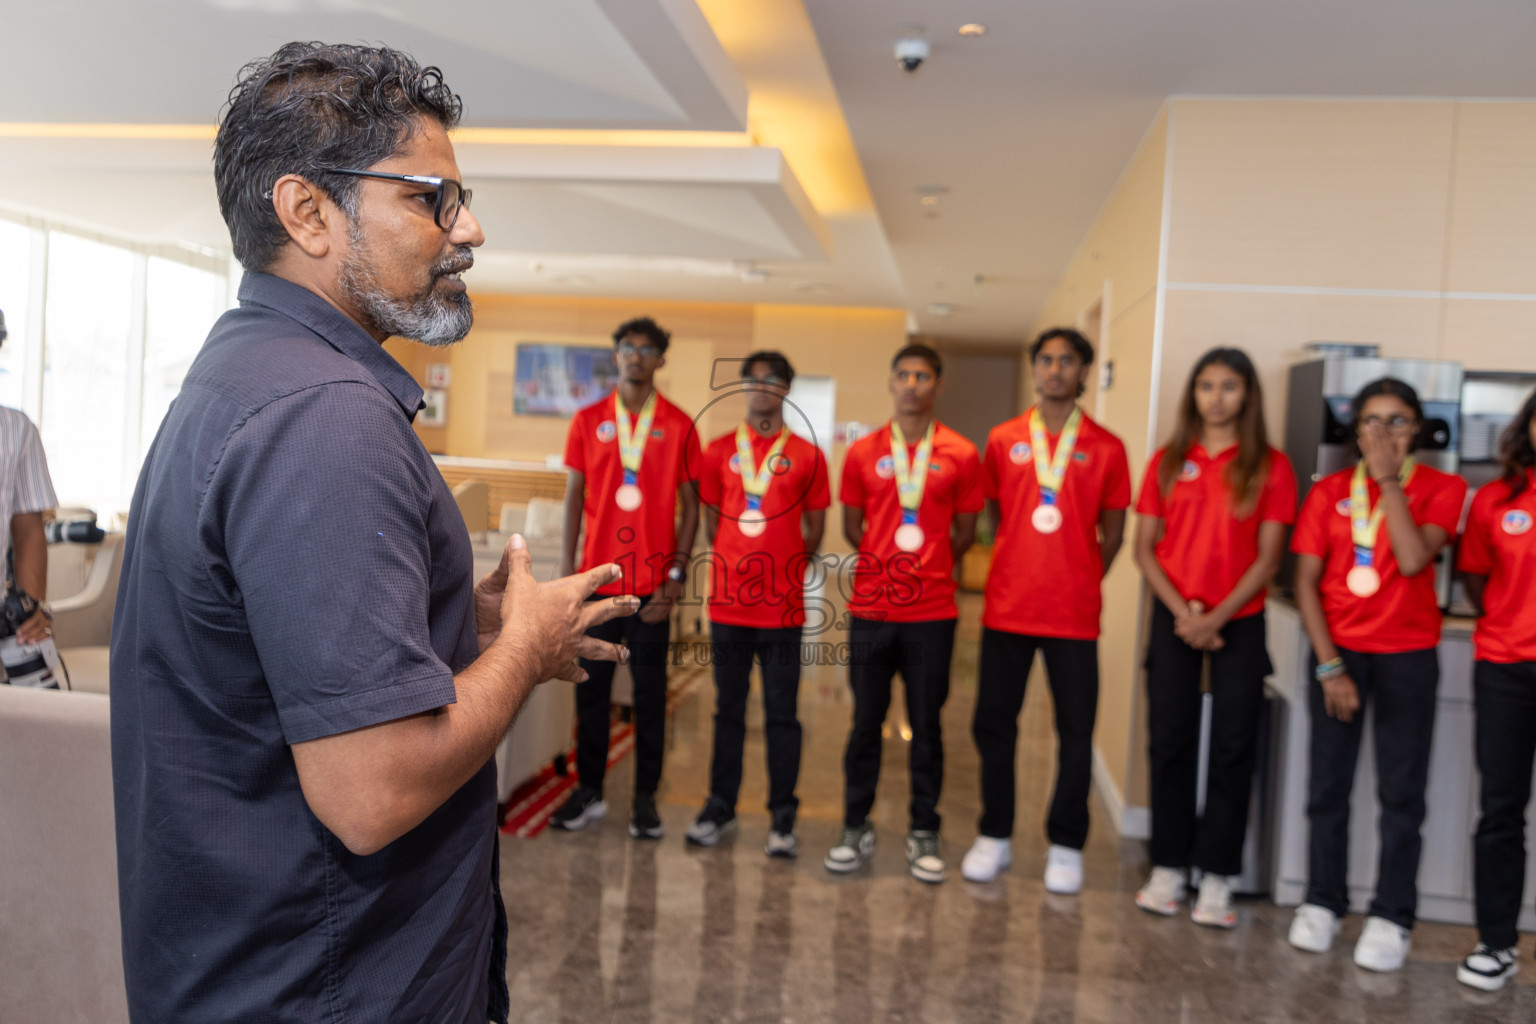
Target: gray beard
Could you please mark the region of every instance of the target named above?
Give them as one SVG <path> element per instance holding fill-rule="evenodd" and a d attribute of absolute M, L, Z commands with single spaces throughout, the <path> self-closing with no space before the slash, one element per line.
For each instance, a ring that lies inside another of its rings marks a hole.
<path fill-rule="evenodd" d="M 433 269 L 432 284 L 426 294 L 412 300 L 402 299 L 388 294 L 379 286 L 371 255 L 354 223 L 349 230 L 349 251 L 341 262 L 338 284 L 341 292 L 367 321 L 366 325 L 388 335 L 414 340 L 433 347 L 445 347 L 460 341 L 469 333 L 473 323 L 473 305 L 467 293 L 456 292 L 442 298 L 434 289 L 438 274 L 469 256 L 467 245 Z"/>

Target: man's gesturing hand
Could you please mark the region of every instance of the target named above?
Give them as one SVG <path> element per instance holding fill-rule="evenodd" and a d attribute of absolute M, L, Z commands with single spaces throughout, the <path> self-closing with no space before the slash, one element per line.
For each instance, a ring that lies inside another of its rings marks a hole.
<path fill-rule="evenodd" d="M 637 597 L 620 595 L 608 600 L 588 602 L 599 587 L 620 577 L 620 568 L 612 563 L 543 584 L 533 578 L 531 557 L 521 535 L 514 535 L 505 548 L 501 564 L 476 587 L 477 627 L 483 648 L 493 641 L 510 645 L 521 663 L 535 667 L 539 682 L 560 678 L 581 682 L 588 676 L 578 665 L 578 658 L 626 662 L 628 655 L 626 648 L 584 635 L 594 625 L 634 612 L 640 605 Z M 487 623 L 482 611 L 500 583 L 502 590 L 496 632 L 487 641 Z"/>

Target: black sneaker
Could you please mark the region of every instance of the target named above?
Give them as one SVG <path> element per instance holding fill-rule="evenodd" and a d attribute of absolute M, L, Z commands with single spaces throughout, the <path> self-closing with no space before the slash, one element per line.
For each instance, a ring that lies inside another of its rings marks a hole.
<path fill-rule="evenodd" d="M 551 827 L 567 831 L 579 831 L 589 823 L 603 818 L 607 812 L 607 807 L 601 796 L 600 792 L 589 787 L 578 785 L 569 798 L 551 815 L 550 822 Z"/>
<path fill-rule="evenodd" d="M 1492 992 L 1501 989 L 1509 978 L 1517 972 L 1517 950 L 1513 948 L 1494 949 L 1481 942 L 1472 953 L 1462 961 L 1457 970 L 1457 979 L 1460 983 L 1480 990 Z"/>
<path fill-rule="evenodd" d="M 632 815 L 628 830 L 632 838 L 661 839 L 664 835 L 664 829 L 657 812 L 653 794 L 636 794 L 633 804 Z"/>
<path fill-rule="evenodd" d="M 702 846 L 713 846 L 726 836 L 736 831 L 737 821 L 733 810 L 715 796 L 711 796 L 696 819 L 685 832 L 687 842 Z"/>

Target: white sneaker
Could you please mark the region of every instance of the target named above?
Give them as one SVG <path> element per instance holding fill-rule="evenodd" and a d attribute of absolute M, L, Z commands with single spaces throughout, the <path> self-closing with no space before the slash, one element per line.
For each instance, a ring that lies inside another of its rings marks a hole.
<path fill-rule="evenodd" d="M 1484 991 L 1492 992 L 1501 989 L 1509 978 L 1514 976 L 1518 969 L 1517 959 L 1518 953 L 1515 948 L 1494 949 L 1480 942 L 1474 952 L 1464 959 L 1458 967 L 1456 978 L 1461 984 Z"/>
<path fill-rule="evenodd" d="M 1187 885 L 1184 869 L 1154 866 L 1148 880 L 1135 897 L 1136 905 L 1149 912 L 1164 916 L 1172 916 L 1177 913 Z"/>
<path fill-rule="evenodd" d="M 853 872 L 863 865 L 871 855 L 875 845 L 875 832 L 872 823 L 866 820 L 861 826 L 843 826 L 838 844 L 831 849 L 824 859 L 824 866 L 828 871 L 841 874 Z"/>
<path fill-rule="evenodd" d="M 1202 877 L 1197 901 L 1191 915 L 1194 923 L 1209 927 L 1228 929 L 1235 927 L 1237 919 L 1232 903 L 1232 897 L 1228 878 L 1206 872 Z"/>
<path fill-rule="evenodd" d="M 961 868 L 963 878 L 969 881 L 982 883 L 994 880 L 999 873 L 1011 865 L 1011 841 L 979 835 L 963 859 Z"/>
<path fill-rule="evenodd" d="M 1074 895 L 1081 891 L 1083 883 L 1082 851 L 1056 845 L 1051 845 L 1048 852 L 1048 861 L 1044 876 L 1045 887 L 1048 892 L 1060 895 Z"/>
<path fill-rule="evenodd" d="M 1293 947 L 1306 952 L 1325 953 L 1331 949 L 1341 927 L 1339 917 L 1329 910 L 1315 904 L 1304 904 L 1297 908 L 1289 933 L 1288 940 Z"/>
<path fill-rule="evenodd" d="M 907 838 L 906 851 L 910 874 L 918 880 L 933 884 L 941 883 L 945 876 L 945 867 L 939 848 L 939 838 L 937 832 L 922 830 L 911 832 Z"/>
<path fill-rule="evenodd" d="M 1357 966 L 1369 970 L 1386 973 L 1398 971 L 1403 966 L 1411 946 L 1409 930 L 1383 918 L 1373 916 L 1367 918 L 1360 938 L 1355 946 L 1354 959 Z"/>

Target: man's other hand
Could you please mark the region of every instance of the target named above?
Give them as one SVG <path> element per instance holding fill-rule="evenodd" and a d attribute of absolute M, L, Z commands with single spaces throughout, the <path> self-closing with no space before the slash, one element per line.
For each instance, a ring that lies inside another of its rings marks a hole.
<path fill-rule="evenodd" d="M 557 678 L 579 682 L 587 680 L 587 673 L 579 667 L 579 659 L 627 662 L 627 648 L 585 635 L 594 626 L 623 615 L 633 614 L 641 602 L 629 594 L 598 601 L 587 600 L 602 586 L 621 577 L 620 567 L 612 563 L 542 584 L 532 576 L 531 556 L 521 535 L 514 535 L 509 541 L 498 569 L 487 575 L 476 588 L 477 629 L 483 646 L 487 647 L 485 621 L 480 615 L 483 593 L 488 600 L 499 584 L 503 590 L 499 610 L 499 638 L 516 647 L 525 663 L 536 666 L 539 682 Z"/>

